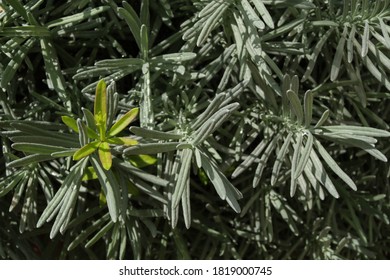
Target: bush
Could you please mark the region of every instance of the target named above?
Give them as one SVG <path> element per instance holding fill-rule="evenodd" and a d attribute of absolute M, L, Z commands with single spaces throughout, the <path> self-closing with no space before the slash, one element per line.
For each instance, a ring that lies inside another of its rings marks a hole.
<path fill-rule="evenodd" d="M 389 154 L 390 66 L 390 8 L 388 1 L 365 1 L 269 0 L 84 1 L 24 1 L 6 0 L 1 2 L 0 119 L 2 150 L 0 166 L 0 256 L 4 259 L 366 259 L 385 259 L 390 257 L 389 196 L 390 169 L 385 156 Z"/>

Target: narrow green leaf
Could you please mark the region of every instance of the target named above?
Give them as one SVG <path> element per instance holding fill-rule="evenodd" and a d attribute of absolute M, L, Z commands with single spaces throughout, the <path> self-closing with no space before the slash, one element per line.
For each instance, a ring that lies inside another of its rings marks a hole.
<path fill-rule="evenodd" d="M 314 139 L 314 144 L 317 150 L 321 156 L 334 173 L 340 177 L 346 184 L 354 190 L 355 190 L 356 192 L 357 188 L 355 184 L 349 176 L 344 172 L 321 144 L 318 140 Z"/>
<path fill-rule="evenodd" d="M 247 0 L 241 0 L 241 3 L 242 9 L 239 10 L 242 10 L 244 12 L 243 16 L 244 22 L 248 21 L 256 27 L 261 30 L 265 28 L 265 26 L 262 20 L 260 19 Z"/>
<path fill-rule="evenodd" d="M 348 141 L 349 139 L 353 139 L 365 142 L 374 146 L 378 141 L 374 138 L 372 137 L 359 135 L 346 133 L 345 134 L 337 132 L 327 132 L 321 131 L 321 132 L 317 134 L 317 135 L 325 137 L 327 139 L 329 139 L 337 142 L 339 140 L 343 141 Z"/>
<path fill-rule="evenodd" d="M 112 126 L 108 132 L 107 136 L 110 137 L 117 135 L 120 132 L 127 127 L 130 123 L 134 121 L 134 120 L 137 116 L 139 111 L 139 108 L 133 108 L 123 116 Z"/>
<path fill-rule="evenodd" d="M 380 64 L 388 71 L 390 71 L 390 61 L 389 57 L 378 48 L 375 44 L 370 41 L 368 41 L 368 47 L 370 52 L 376 57 L 377 61 L 378 61 L 382 62 Z"/>
<path fill-rule="evenodd" d="M 76 180 L 81 180 L 87 161 L 85 160 L 81 160 L 74 165 L 71 169 L 69 173 L 66 177 L 61 186 L 51 201 L 50 201 L 40 217 L 37 223 L 37 227 L 41 227 L 45 222 L 48 222 L 53 219 L 60 209 L 61 205 L 64 201 L 64 197 L 69 189 L 78 181 Z"/>
<path fill-rule="evenodd" d="M 13 149 L 27 153 L 34 154 L 49 155 L 54 152 L 62 151 L 66 149 L 65 147 L 54 146 L 50 145 L 33 143 L 28 143 L 18 142 L 20 143 L 15 143 L 11 145 Z"/>
<path fill-rule="evenodd" d="M 57 103 L 58 101 L 56 97 L 52 98 L 47 97 L 43 95 L 33 91 L 32 91 L 29 93 L 41 103 L 47 105 L 57 111 L 65 112 L 66 110 L 66 108 L 61 105 L 63 104 L 59 104 Z"/>
<path fill-rule="evenodd" d="M 274 25 L 272 17 L 261 0 L 252 0 L 252 2 L 266 24 L 272 29 L 274 29 Z"/>
<path fill-rule="evenodd" d="M 138 168 L 142 168 L 148 166 L 153 165 L 157 163 L 157 159 L 155 156 L 145 155 L 132 155 L 134 156 L 129 156 L 129 160 L 132 165 Z"/>
<path fill-rule="evenodd" d="M 184 142 L 180 142 L 182 143 L 179 143 L 176 147 L 177 150 L 186 149 L 192 149 L 193 147 L 193 145 L 189 143 Z"/>
<path fill-rule="evenodd" d="M 127 235 L 126 233 L 127 227 L 123 225 L 120 228 L 120 236 L 119 253 L 119 260 L 121 260 L 125 259 L 126 249 L 127 243 Z M 147 221 L 146 218 L 145 220 Z M 148 224 L 147 222 L 146 224 Z M 151 222 L 150 224 L 152 224 Z"/>
<path fill-rule="evenodd" d="M 211 15 L 215 10 L 223 1 L 217 0 L 212 0 L 214 1 L 210 1 L 198 14 L 199 18 L 202 18 Z"/>
<path fill-rule="evenodd" d="M 210 119 L 205 123 L 196 131 L 192 134 L 194 134 L 192 142 L 193 145 L 195 146 L 201 143 L 208 138 L 215 129 L 217 120 L 215 119 Z"/>
<path fill-rule="evenodd" d="M 197 46 L 201 46 L 206 40 L 211 32 L 217 25 L 226 9 L 229 7 L 229 3 L 223 2 L 215 9 L 213 13 L 206 21 L 203 25 L 203 26 L 199 35 L 197 39 Z"/>
<path fill-rule="evenodd" d="M 385 43 L 386 46 L 389 50 L 390 48 L 390 41 L 389 30 L 388 32 L 387 27 L 386 25 L 381 17 L 378 17 L 378 21 L 379 20 L 382 33 Z"/>
<path fill-rule="evenodd" d="M 133 182 L 139 190 L 143 192 L 152 198 L 166 205 L 168 204 L 168 200 L 167 200 L 166 196 L 164 196 L 155 188 L 151 186 L 143 181 L 136 178 L 137 179 L 132 180 Z"/>
<path fill-rule="evenodd" d="M 313 100 L 313 92 L 309 90 L 307 91 L 306 92 L 304 98 L 304 106 L 305 122 L 305 126 L 307 129 L 310 125 L 312 120 Z"/>
<path fill-rule="evenodd" d="M 364 141 L 357 139 L 351 138 L 349 139 L 340 139 L 339 141 L 346 145 L 350 146 L 354 146 L 364 150 L 365 151 L 374 157 L 384 162 L 387 162 L 387 157 L 382 153 L 379 150 L 375 149 L 374 145 L 368 143 Z"/>
<path fill-rule="evenodd" d="M 100 137 L 97 133 L 88 126 L 85 126 L 84 123 L 83 124 L 79 118 L 76 122 L 74 119 L 67 116 L 63 116 L 62 119 L 63 122 L 74 131 L 78 133 L 79 133 L 79 141 L 81 145 L 80 139 L 85 138 L 86 140 L 86 136 L 87 136 L 92 139 L 99 139 Z M 76 127 L 75 125 L 76 123 Z"/>
<path fill-rule="evenodd" d="M 367 96 L 363 82 L 360 75 L 360 69 L 356 69 L 350 63 L 346 63 L 345 66 L 346 66 L 346 70 L 351 79 L 351 80 L 355 81 L 356 84 L 354 86 L 355 91 L 356 91 L 362 106 L 365 107 L 367 106 Z"/>
<path fill-rule="evenodd" d="M 342 125 L 336 125 L 332 126 L 324 126 L 320 127 L 328 131 L 338 133 L 345 134 L 349 134 L 365 136 L 374 137 L 390 137 L 390 132 L 380 129 L 369 127 L 360 126 Z"/>
<path fill-rule="evenodd" d="M 106 223 L 109 219 L 109 215 L 107 212 L 107 214 L 100 218 L 92 222 L 91 226 L 90 226 L 79 234 L 75 238 L 69 245 L 67 249 L 69 251 L 74 249 L 90 235 L 94 232 L 102 228 L 105 222 Z"/>
<path fill-rule="evenodd" d="M 7 177 L 7 178 L 1 181 L 0 186 L 0 197 L 2 197 L 6 195 L 9 192 L 17 185 L 18 185 L 25 176 L 25 172 L 21 172 L 16 175 L 11 177 L 12 176 Z"/>
<path fill-rule="evenodd" d="M 109 10 L 109 6 L 103 6 L 91 9 L 87 9 L 80 13 L 74 14 L 69 16 L 58 18 L 55 20 L 48 22 L 45 26 L 49 28 L 52 28 L 57 26 L 64 25 L 71 23 L 75 24 L 84 20 L 87 20 L 94 16 L 106 11 Z"/>
<path fill-rule="evenodd" d="M 42 51 L 42 55 L 44 59 L 45 69 L 46 71 L 47 81 L 49 88 L 54 90 L 58 93 L 60 97 L 64 102 L 67 108 L 71 107 L 70 106 L 69 95 L 66 89 L 66 85 L 65 80 L 60 67 L 60 62 L 59 62 L 56 49 L 52 41 L 48 38 L 41 38 L 40 43 Z"/>
<path fill-rule="evenodd" d="M 61 116 L 61 118 L 62 122 L 68 126 L 69 128 L 73 130 L 73 131 L 78 133 L 79 132 L 77 122 L 76 120 L 68 116 Z"/>
<path fill-rule="evenodd" d="M 143 60 L 147 61 L 149 56 L 149 54 L 148 56 L 149 50 L 148 33 L 147 26 L 144 24 L 141 25 L 140 33 L 140 37 L 141 41 L 140 40 L 141 46 L 141 51 Z"/>
<path fill-rule="evenodd" d="M 361 223 L 361 220 L 356 213 L 354 208 L 351 203 L 350 200 L 346 200 L 349 211 L 349 217 L 348 221 L 349 223 L 359 235 L 359 238 L 363 244 L 368 244 L 367 238 L 365 232 Z"/>
<path fill-rule="evenodd" d="M 142 67 L 142 82 L 141 86 L 142 96 L 140 103 L 140 123 L 141 127 L 146 128 L 151 128 L 155 125 L 154 118 L 154 112 L 152 106 L 152 98 L 151 85 L 150 68 L 150 64 L 148 63 L 144 63 Z"/>
<path fill-rule="evenodd" d="M 61 139 L 44 136 L 43 136 L 21 135 L 23 136 L 16 136 L 10 137 L 10 140 L 15 143 L 30 143 L 43 144 L 55 146 L 74 148 L 76 148 L 81 147 L 75 138 L 75 141 L 68 141 Z"/>
<path fill-rule="evenodd" d="M 201 126 L 204 122 L 208 120 L 210 116 L 214 114 L 220 107 L 222 103 L 226 98 L 226 94 L 224 93 L 218 93 L 210 103 L 204 112 L 197 117 L 195 121 L 192 125 L 192 129 L 195 129 Z"/>
<path fill-rule="evenodd" d="M 119 215 L 120 201 L 120 187 L 116 180 L 114 175 L 111 170 L 105 170 L 100 164 L 96 157 L 92 156 L 90 160 L 93 167 L 98 176 L 99 181 L 107 200 L 107 204 L 111 219 L 115 223 L 117 220 Z"/>
<path fill-rule="evenodd" d="M 294 173 L 291 175 L 295 178 L 293 179 L 296 179 L 301 175 L 308 160 L 312 149 L 313 143 L 313 135 L 309 132 L 306 133 L 307 139 L 305 145 L 302 151 L 298 162 Z"/>
<path fill-rule="evenodd" d="M 255 203 L 256 202 L 258 201 L 261 194 L 261 190 L 257 190 L 248 200 L 244 207 L 243 208 L 241 212 L 240 217 L 244 217 L 248 212 L 248 210 L 252 209 L 254 208 L 252 208 Z"/>
<path fill-rule="evenodd" d="M 183 216 L 186 228 L 189 229 L 191 225 L 191 216 L 190 197 L 190 179 L 189 181 L 188 179 L 187 184 L 183 192 L 181 200 L 182 204 Z"/>
<path fill-rule="evenodd" d="M 138 144 L 138 141 L 132 138 L 128 137 L 112 137 L 114 138 L 110 138 L 106 139 L 106 142 L 110 144 L 119 145 L 133 146 Z"/>
<path fill-rule="evenodd" d="M 374 63 L 369 57 L 370 56 L 367 56 L 363 57 L 363 62 L 364 64 L 372 75 L 382 84 L 389 90 L 390 90 L 390 82 L 385 73 L 376 66 L 377 64 L 378 63 Z M 354 44 L 358 51 L 363 52 L 362 46 L 359 43 L 355 38 L 354 40 Z"/>
<path fill-rule="evenodd" d="M 106 88 L 106 84 L 104 80 L 100 80 L 97 85 L 95 94 L 94 109 L 94 114 L 96 123 L 99 128 L 100 129 L 105 132 L 106 125 L 107 119 L 107 103 Z"/>
<path fill-rule="evenodd" d="M 320 199 L 323 200 L 325 199 L 325 195 L 321 185 L 319 181 L 317 181 L 317 180 L 313 174 L 313 169 L 311 169 L 313 166 L 310 160 L 307 163 L 307 164 L 304 169 L 305 178 L 308 180 L 316 192 L 317 192 Z M 297 178 L 299 179 L 303 178 L 301 177 Z"/>
<path fill-rule="evenodd" d="M 95 63 L 95 65 L 100 67 L 115 68 L 126 68 L 130 66 L 138 66 L 139 69 L 141 69 L 141 67 L 144 63 L 144 60 L 139 58 L 120 58 L 116 59 L 108 59 L 99 61 Z"/>
<path fill-rule="evenodd" d="M 238 213 L 242 211 L 236 199 L 241 199 L 242 195 L 229 181 L 215 164 L 210 160 L 208 158 L 202 151 L 197 149 L 196 155 L 200 158 L 196 161 L 201 161 L 201 164 L 200 164 L 208 177 L 213 184 L 215 189 L 220 197 L 222 199 L 226 200 L 233 210 Z"/>
<path fill-rule="evenodd" d="M 21 16 L 28 22 L 29 22 L 29 19 L 27 15 L 27 11 L 24 6 L 23 6 L 21 1 L 13 0 L 7 0 L 6 2 Z"/>
<path fill-rule="evenodd" d="M 85 245 L 85 248 L 89 248 L 93 245 L 104 236 L 107 232 L 111 230 L 114 225 L 115 224 L 111 221 L 110 221 L 96 233 Z"/>
<path fill-rule="evenodd" d="M 261 228 L 264 232 L 263 237 L 267 240 L 273 240 L 273 222 L 272 215 L 273 217 L 272 209 L 271 196 L 270 192 L 265 192 L 262 196 L 261 208 L 262 213 L 260 217 L 261 223 Z"/>
<path fill-rule="evenodd" d="M 312 148 L 310 155 L 310 160 L 307 161 L 308 169 L 312 171 L 317 181 L 318 181 L 327 189 L 330 194 L 336 198 L 339 198 L 339 195 L 333 183 L 329 177 L 324 167 L 318 157 L 315 151 Z"/>
<path fill-rule="evenodd" d="M 275 137 L 274 137 L 270 143 L 268 145 L 266 149 L 262 155 L 259 161 L 258 165 L 256 169 L 255 174 L 253 181 L 253 185 L 252 183 L 253 188 L 257 187 L 260 182 L 260 180 L 262 176 L 263 171 L 265 168 L 268 160 L 271 154 L 276 147 L 277 142 L 280 137 L 280 135 L 279 135 Z"/>
<path fill-rule="evenodd" d="M 293 156 L 291 161 L 290 188 L 290 196 L 293 197 L 296 191 L 297 179 L 294 175 L 296 172 L 297 167 L 300 157 L 302 142 L 303 138 L 302 133 L 298 133 L 298 135 L 296 139 L 295 138 L 296 142 L 293 146 L 294 151 Z"/>
<path fill-rule="evenodd" d="M 123 76 L 123 73 L 127 73 L 129 72 L 124 69 L 129 70 L 129 68 L 133 68 L 135 72 L 139 67 L 138 68 L 132 65 L 128 65 L 127 68 L 121 67 L 123 68 L 117 67 L 106 67 L 98 66 L 100 67 L 95 66 L 91 66 L 82 68 L 77 71 L 77 72 L 72 78 L 76 80 L 89 79 L 91 79 L 97 77 L 105 76 L 105 80 L 109 81 L 110 77 L 114 77 L 111 75 L 122 76 Z M 92 88 L 94 91 L 98 82 L 94 82 L 85 87 L 82 91 L 83 92 L 92 92 Z M 120 79 L 116 76 L 114 80 Z"/>
<path fill-rule="evenodd" d="M 298 18 L 296 19 L 291 21 L 275 29 L 270 31 L 264 35 L 263 34 L 262 41 L 268 41 L 270 40 L 278 37 L 285 33 L 286 33 L 295 28 L 299 25 L 303 23 L 306 20 L 303 18 Z"/>
<path fill-rule="evenodd" d="M 15 74 L 21 65 L 23 61 L 27 54 L 34 45 L 36 41 L 32 38 L 31 38 L 27 40 L 25 44 L 20 47 L 13 55 L 11 60 L 7 65 L 7 66 L 2 74 L 0 87 L 1 86 L 2 88 L 6 88 L 9 83 L 13 78 Z"/>
<path fill-rule="evenodd" d="M 137 15 L 131 6 L 131 5 L 124 1 L 123 0 L 123 4 L 124 8 L 118 8 L 118 13 L 121 18 L 125 20 L 128 25 L 133 36 L 137 44 L 139 49 L 141 49 L 141 41 L 140 34 L 141 24 L 139 19 Z"/>
<path fill-rule="evenodd" d="M 302 106 L 299 99 L 297 93 L 292 90 L 288 90 L 287 92 L 287 96 L 290 101 L 291 106 L 295 115 L 296 115 L 298 123 L 301 124 L 303 123 L 303 111 Z"/>
<path fill-rule="evenodd" d="M 93 141 L 84 146 L 75 152 L 73 156 L 73 160 L 79 160 L 93 153 L 99 146 L 101 142 L 99 141 Z"/>
<path fill-rule="evenodd" d="M 177 149 L 177 145 L 181 143 L 179 142 L 169 142 L 165 143 L 155 143 L 141 144 L 134 146 L 128 148 L 123 151 L 123 153 L 128 155 L 145 154 L 154 154 L 166 152 L 173 151 Z"/>
<path fill-rule="evenodd" d="M 270 192 L 270 200 L 272 205 L 281 216 L 283 219 L 287 224 L 292 232 L 297 236 L 299 235 L 299 232 L 297 227 L 296 222 L 301 222 L 300 218 L 299 217 L 295 211 L 288 205 L 286 199 L 279 194 L 272 190 Z"/>
<path fill-rule="evenodd" d="M 315 67 L 315 64 L 319 55 L 321 52 L 322 48 L 327 41 L 334 29 L 332 28 L 325 33 L 325 34 L 320 37 L 318 41 L 313 50 L 313 52 L 310 57 L 309 60 L 309 62 L 305 72 L 302 78 L 302 81 L 306 81 L 310 76 Z"/>
<path fill-rule="evenodd" d="M 119 99 L 119 96 L 116 89 L 116 85 L 114 81 L 108 85 L 107 90 L 107 127 L 111 127 L 117 115 Z"/>
<path fill-rule="evenodd" d="M 334 82 L 337 78 L 339 73 L 341 63 L 344 53 L 344 49 L 346 38 L 347 33 L 348 29 L 346 25 L 344 28 L 344 30 L 338 43 L 335 54 L 333 60 L 331 70 L 330 80 Z"/>
<path fill-rule="evenodd" d="M 287 74 L 285 74 L 283 78 L 282 89 L 282 108 L 283 116 L 286 117 L 288 116 L 290 111 L 289 100 L 287 96 L 287 92 L 290 88 L 291 80 L 291 76 Z"/>
<path fill-rule="evenodd" d="M 77 199 L 81 184 L 80 184 L 82 172 L 78 172 L 79 174 L 75 176 L 74 180 L 71 185 L 71 186 L 67 188 L 67 191 L 63 198 L 60 209 L 59 208 L 58 214 L 53 224 L 50 234 L 50 238 L 53 239 L 58 232 L 64 233 L 72 215 L 74 211 L 76 203 L 77 203 Z"/>
<path fill-rule="evenodd" d="M 271 180 L 271 185 L 274 186 L 279 175 L 282 164 L 285 160 L 285 157 L 288 150 L 288 148 L 291 142 L 291 139 L 293 134 L 294 133 L 290 132 L 285 139 L 283 144 L 278 153 L 275 161 L 273 166 Z"/>
<path fill-rule="evenodd" d="M 83 175 L 81 180 L 83 181 L 87 181 L 95 179 L 99 178 L 98 177 L 96 172 L 92 166 L 88 166 Z"/>
<path fill-rule="evenodd" d="M 77 136 L 63 133 L 59 133 L 56 131 L 64 129 L 64 125 L 56 123 L 47 122 L 41 121 L 22 121 L 14 120 L 10 122 L 10 126 L 25 133 L 34 136 L 45 136 L 54 138 L 58 138 L 65 139 L 69 141 L 77 140 Z"/>
<path fill-rule="evenodd" d="M 100 136 L 94 131 L 89 127 L 87 125 L 86 130 L 87 134 L 89 138 L 97 140 L 100 139 Z"/>
<path fill-rule="evenodd" d="M 62 151 L 54 152 L 50 154 L 53 158 L 64 157 L 69 157 L 74 155 L 74 153 L 79 149 L 72 148 L 74 149 L 67 149 Z"/>
<path fill-rule="evenodd" d="M 220 198 L 224 200 L 226 199 L 226 187 L 224 186 L 222 178 L 221 178 L 219 173 L 214 173 L 214 167 L 211 163 L 209 159 L 198 149 L 197 156 L 199 157 L 198 161 L 201 161 L 200 165 L 203 169 L 205 172 L 207 176 L 213 184 L 215 189 L 217 192 Z"/>
<path fill-rule="evenodd" d="M 173 53 L 160 55 L 155 57 L 151 58 L 150 62 L 152 65 L 156 65 L 168 63 L 179 63 L 195 59 L 197 55 L 195 54 L 197 53 L 189 52 L 180 52 L 178 53 Z"/>
<path fill-rule="evenodd" d="M 226 177 L 223 176 L 222 179 L 224 182 L 224 184 L 228 186 L 226 189 L 226 200 L 231 208 L 237 213 L 239 213 L 241 212 L 241 208 L 237 200 L 240 199 L 242 199 L 242 194 L 228 181 Z"/>
<path fill-rule="evenodd" d="M 351 63 L 353 60 L 354 51 L 353 48 L 353 40 L 355 39 L 356 27 L 353 23 L 348 39 L 347 44 L 347 55 L 348 63 Z"/>
<path fill-rule="evenodd" d="M 145 25 L 149 28 L 150 14 L 151 14 L 149 0 L 144 0 L 141 2 L 140 13 L 140 19 L 141 23 Z"/>
<path fill-rule="evenodd" d="M 228 119 L 235 110 L 237 110 L 240 105 L 240 104 L 236 102 L 231 104 L 227 105 L 219 110 L 215 113 L 207 120 L 203 123 L 201 127 L 196 130 L 193 134 L 193 141 L 194 145 L 195 145 L 202 142 L 217 129 Z"/>
<path fill-rule="evenodd" d="M 164 211 L 161 209 L 145 209 L 141 210 L 131 209 L 132 210 L 128 210 L 129 215 L 135 217 L 146 218 L 150 218 L 163 217 L 164 215 Z"/>
<path fill-rule="evenodd" d="M 137 178 L 141 179 L 146 182 L 148 182 L 154 185 L 165 187 L 169 185 L 168 181 L 159 177 L 153 175 L 139 168 L 143 168 L 141 166 L 133 165 L 126 161 L 118 160 L 114 158 L 115 164 L 126 172 L 130 173 L 132 176 L 132 178 Z M 134 158 L 135 157 L 130 157 L 130 162 L 131 160 L 136 161 L 137 165 L 139 161 Z M 142 160 L 150 160 L 144 158 L 146 157 L 142 157 Z"/>
<path fill-rule="evenodd" d="M 256 147 L 245 159 L 234 171 L 232 175 L 232 178 L 236 178 L 238 176 L 250 166 L 257 158 L 260 154 L 267 146 L 269 142 L 269 139 L 263 139 Z"/>
<path fill-rule="evenodd" d="M 21 198 L 27 185 L 28 181 L 30 181 L 31 180 L 27 177 L 24 177 L 19 184 L 18 183 L 13 193 L 13 195 L 9 209 L 10 212 L 14 210 L 17 205 L 18 205 Z M 29 175 L 31 176 L 31 172 Z"/>
<path fill-rule="evenodd" d="M 189 183 L 189 175 L 190 175 L 192 155 L 193 153 L 192 149 L 185 149 L 178 152 L 178 156 L 180 156 L 180 170 L 177 176 L 177 178 L 175 178 L 176 182 L 174 191 L 172 197 L 172 209 L 173 209 L 177 208 L 182 196 L 185 189 Z"/>
<path fill-rule="evenodd" d="M 200 171 L 202 167 L 202 160 L 199 149 L 195 149 L 194 151 L 195 159 L 196 164 L 199 169 Z M 203 171 L 203 175 L 202 173 L 200 176 L 204 176 L 205 175 Z"/>
<path fill-rule="evenodd" d="M 365 20 L 365 24 L 364 31 L 362 38 L 362 46 L 361 55 L 363 58 L 367 56 L 368 50 L 368 44 L 370 32 L 369 28 L 369 24 L 368 20 Z"/>
<path fill-rule="evenodd" d="M 325 110 L 321 116 L 321 117 L 318 121 L 314 128 L 318 128 L 322 126 L 325 123 L 329 116 L 329 110 L 327 110 L 329 109 Z"/>
<path fill-rule="evenodd" d="M 290 86 L 290 90 L 291 90 L 298 95 L 299 89 L 299 79 L 297 75 L 293 75 L 291 79 Z"/>
<path fill-rule="evenodd" d="M 82 123 L 81 119 L 77 119 L 77 126 L 79 133 L 79 142 L 82 147 L 88 143 L 88 138 L 87 129 L 83 122 Z"/>
<path fill-rule="evenodd" d="M 308 1 L 302 0 L 258 0 L 256 1 L 261 1 L 265 4 L 270 5 L 275 5 L 283 7 L 293 7 L 301 9 L 312 9 L 316 7 L 316 5 Z"/>
<path fill-rule="evenodd" d="M 145 138 L 157 139 L 162 140 L 179 140 L 183 138 L 183 135 L 169 132 L 165 132 L 161 131 L 151 130 L 139 127 L 131 126 L 130 129 L 131 132 L 138 136 Z"/>
<path fill-rule="evenodd" d="M 89 110 L 85 108 L 82 108 L 83 113 L 84 117 L 85 122 L 86 120 L 87 128 L 88 126 L 91 130 L 96 131 L 97 127 L 96 126 L 95 120 L 92 112 Z"/>
<path fill-rule="evenodd" d="M 107 142 L 101 142 L 98 148 L 98 152 L 100 161 L 101 162 L 104 169 L 108 170 L 111 168 L 112 164 L 112 156 L 109 145 Z"/>
<path fill-rule="evenodd" d="M 9 168 L 14 168 L 27 166 L 31 164 L 39 163 L 40 162 L 50 160 L 54 158 L 50 155 L 36 154 L 32 154 L 25 157 L 18 159 L 14 160 L 6 165 Z"/>

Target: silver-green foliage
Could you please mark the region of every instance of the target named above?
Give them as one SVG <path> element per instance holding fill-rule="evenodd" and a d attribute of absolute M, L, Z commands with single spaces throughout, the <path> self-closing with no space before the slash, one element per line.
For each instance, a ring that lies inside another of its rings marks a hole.
<path fill-rule="evenodd" d="M 388 258 L 390 168 L 386 160 L 389 154 L 390 24 L 389 1 L 338 0 L 229 0 L 127 1 L 102 0 L 98 1 L 26 1 L 0 0 L 0 133 L 2 145 L 0 165 L 0 258 L 55 258 L 162 259 L 166 258 L 293 259 Z M 108 83 L 106 100 L 90 93 L 104 83 Z M 129 126 L 125 120 L 134 120 L 137 106 L 140 110 L 138 120 Z M 54 246 L 45 246 L 48 238 Z"/>

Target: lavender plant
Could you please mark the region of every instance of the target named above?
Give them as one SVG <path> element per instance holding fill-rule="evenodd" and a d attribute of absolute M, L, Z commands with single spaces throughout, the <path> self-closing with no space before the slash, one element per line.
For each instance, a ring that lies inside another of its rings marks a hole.
<path fill-rule="evenodd" d="M 84 1 L 2 0 L 0 6 L 0 138 L 2 145 L 0 167 L 0 258 L 8 259 L 386 259 L 390 256 L 389 231 L 389 138 L 390 7 L 388 1 L 334 0 L 227 0 L 128 1 L 110 0 Z"/>

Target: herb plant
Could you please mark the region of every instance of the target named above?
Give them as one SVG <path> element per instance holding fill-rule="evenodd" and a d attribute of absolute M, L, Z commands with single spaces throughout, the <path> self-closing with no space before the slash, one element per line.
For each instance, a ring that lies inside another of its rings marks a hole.
<path fill-rule="evenodd" d="M 389 155 L 390 87 L 390 2 L 359 0 L 293 0 L 142 0 L 130 1 L 108 0 L 86 1 L 2 0 L 0 6 L 0 138 L 2 145 L 0 167 L 0 257 L 4 259 L 386 259 L 390 257 L 390 168 L 387 161 Z"/>

